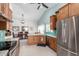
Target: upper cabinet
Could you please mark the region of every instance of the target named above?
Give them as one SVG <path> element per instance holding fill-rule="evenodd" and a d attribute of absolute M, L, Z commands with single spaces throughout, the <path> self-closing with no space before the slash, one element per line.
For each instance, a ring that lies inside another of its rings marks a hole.
<path fill-rule="evenodd" d="M 79 3 L 69 3 L 67 4 L 61 8 L 56 12 L 57 18 L 57 20 L 62 20 L 69 17 L 74 16 L 79 16 Z"/>
<path fill-rule="evenodd" d="M 12 18 L 12 12 L 10 8 L 9 7 L 9 3 L 0 3 L 0 14 L 4 15 L 5 18 L 11 20 Z"/>
<path fill-rule="evenodd" d="M 0 3 L 0 23 L 4 25 L 0 25 L 0 29 L 7 30 L 11 30 L 12 28 L 12 22 L 11 24 L 12 20 L 12 12 L 9 6 L 9 3 Z"/>
<path fill-rule="evenodd" d="M 56 12 L 57 18 L 59 20 L 63 20 L 63 19 L 68 17 L 69 16 L 69 12 L 67 11 L 69 11 L 69 7 L 68 4 L 66 5 L 61 8 Z"/>
<path fill-rule="evenodd" d="M 70 3 L 69 6 L 69 16 L 79 16 L 79 3 Z"/>
<path fill-rule="evenodd" d="M 56 23 L 57 19 L 56 15 L 52 15 L 54 16 L 50 16 L 50 28 L 51 30 L 55 30 L 56 28 Z"/>

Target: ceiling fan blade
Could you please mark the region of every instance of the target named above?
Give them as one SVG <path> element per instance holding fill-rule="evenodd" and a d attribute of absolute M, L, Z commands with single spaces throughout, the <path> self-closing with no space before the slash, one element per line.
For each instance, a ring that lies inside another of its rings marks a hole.
<path fill-rule="evenodd" d="M 42 5 L 46 8 L 48 8 L 48 6 L 46 6 L 43 2 Z"/>
<path fill-rule="evenodd" d="M 39 11 L 39 9 L 41 5 L 40 4 L 37 8 Z"/>

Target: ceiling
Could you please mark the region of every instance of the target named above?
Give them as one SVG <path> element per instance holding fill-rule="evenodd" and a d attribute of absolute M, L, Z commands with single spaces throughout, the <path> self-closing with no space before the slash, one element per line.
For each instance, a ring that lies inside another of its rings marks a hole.
<path fill-rule="evenodd" d="M 43 14 L 46 10 L 49 10 L 47 9 L 46 8 L 41 6 L 39 10 L 37 10 L 38 4 L 37 3 L 33 4 L 27 3 L 15 3 L 11 4 L 12 6 L 13 14 L 13 18 L 16 19 L 22 19 L 22 18 L 26 21 L 38 21 L 39 19 Z M 45 3 L 49 8 L 49 9 L 56 5 L 55 3 Z M 22 14 L 24 14 L 24 17 L 22 17 Z"/>

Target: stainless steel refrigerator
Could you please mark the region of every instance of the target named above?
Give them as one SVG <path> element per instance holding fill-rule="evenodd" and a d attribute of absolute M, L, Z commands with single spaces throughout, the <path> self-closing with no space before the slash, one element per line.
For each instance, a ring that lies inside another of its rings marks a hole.
<path fill-rule="evenodd" d="M 62 20 L 58 20 L 57 23 L 57 55 L 60 56 L 75 56 L 79 55 L 79 16 L 73 16 Z"/>

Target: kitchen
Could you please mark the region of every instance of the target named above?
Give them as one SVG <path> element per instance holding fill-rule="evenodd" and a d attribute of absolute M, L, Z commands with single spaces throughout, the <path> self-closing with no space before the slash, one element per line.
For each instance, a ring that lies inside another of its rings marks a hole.
<path fill-rule="evenodd" d="M 79 34 L 78 31 L 78 20 L 79 14 L 78 10 L 79 8 L 79 4 L 77 3 L 0 3 L 0 56 L 79 56 L 79 52 L 78 49 L 79 51 L 78 42 L 79 42 L 78 37 L 77 35 Z"/>

